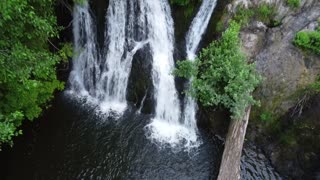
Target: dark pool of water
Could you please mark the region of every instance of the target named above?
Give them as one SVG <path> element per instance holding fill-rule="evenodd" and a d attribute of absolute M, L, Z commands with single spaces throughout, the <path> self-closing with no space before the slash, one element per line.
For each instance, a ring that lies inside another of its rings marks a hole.
<path fill-rule="evenodd" d="M 197 180 L 216 179 L 222 154 L 222 142 L 206 131 L 200 130 L 203 143 L 195 152 L 175 151 L 165 147 L 160 148 L 145 137 L 144 126 L 150 122 L 150 116 L 136 114 L 135 109 L 130 109 L 118 120 L 97 115 L 94 108 L 86 106 L 63 95 L 59 95 L 55 100 L 52 108 L 46 112 L 42 119 L 26 128 L 24 135 L 17 138 L 14 148 L 1 153 L 0 157 L 2 166 L 1 170 L 3 179 L 31 180 L 43 179 L 47 180 L 52 179 L 164 179 L 180 179 L 184 180 L 193 179 Z M 244 151 L 244 155 L 242 159 L 242 179 L 281 179 L 269 164 L 267 159 L 260 153 L 258 153 L 249 146 Z"/>

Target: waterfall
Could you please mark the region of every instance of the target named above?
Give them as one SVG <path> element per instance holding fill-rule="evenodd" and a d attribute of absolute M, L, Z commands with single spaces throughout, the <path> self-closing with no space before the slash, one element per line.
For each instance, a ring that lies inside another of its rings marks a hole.
<path fill-rule="evenodd" d="M 95 96 L 95 91 L 96 81 L 98 80 L 99 68 L 98 56 L 96 44 L 96 38 L 94 30 L 95 25 L 93 23 L 91 16 L 89 12 L 89 7 L 88 3 L 84 3 L 82 6 L 76 5 L 73 12 L 74 21 L 73 22 L 74 46 L 74 52 L 75 56 L 73 58 L 73 70 L 71 71 L 69 80 L 71 85 L 71 91 L 76 92 L 82 96 Z"/>
<path fill-rule="evenodd" d="M 203 0 L 200 9 L 195 17 L 192 22 L 189 30 L 186 37 L 186 47 L 187 59 L 191 61 L 194 61 L 196 54 L 197 49 L 202 38 L 202 36 L 205 32 L 209 23 L 212 14 L 215 7 L 217 3 L 217 0 Z M 196 124 L 196 118 L 197 104 L 195 100 L 191 97 L 189 97 L 189 96 L 185 98 L 184 103 L 184 114 L 183 116 L 184 122 L 189 128 L 193 129 L 197 129 Z"/>
<path fill-rule="evenodd" d="M 104 48 L 99 55 L 96 44 L 95 27 L 89 12 L 89 6 L 87 2 L 82 5 L 76 5 L 74 12 L 74 21 L 73 25 L 75 50 L 76 55 L 73 60 L 73 70 L 70 76 L 71 91 L 86 97 L 92 102 L 98 104 L 101 111 L 106 113 L 114 111 L 120 114 L 125 110 L 127 106 L 126 95 L 129 76 L 131 70 L 133 55 L 147 43 L 144 28 L 136 30 L 135 26 L 144 27 L 145 21 L 145 15 L 134 11 L 137 2 L 133 1 L 128 2 L 125 0 L 110 0 L 106 16 L 107 22 L 106 27 Z M 140 10 L 144 11 L 142 6 Z"/>
<path fill-rule="evenodd" d="M 206 30 L 212 15 L 213 11 L 216 6 L 217 2 L 217 0 L 203 0 L 203 1 L 199 10 L 196 16 L 193 20 L 186 36 L 186 45 L 187 59 L 192 60 L 194 60 L 196 56 L 196 52 L 203 35 L 204 34 Z"/>
<path fill-rule="evenodd" d="M 196 102 L 190 98 L 186 99 L 186 104 L 183 116 L 181 112 L 180 104 L 172 72 L 174 68 L 174 60 L 173 56 L 175 43 L 174 32 L 174 25 L 168 0 L 109 0 L 109 4 L 106 15 L 105 36 L 105 41 L 102 50 L 97 46 L 96 33 L 96 27 L 90 13 L 89 4 L 85 3 L 81 5 L 75 5 L 73 26 L 75 47 L 74 46 L 75 55 L 73 59 L 73 69 L 70 75 L 71 93 L 87 98 L 91 102 L 97 105 L 103 113 L 115 112 L 121 116 L 127 106 L 126 96 L 128 81 L 132 65 L 133 57 L 138 50 L 148 44 L 147 48 L 152 55 L 152 59 L 144 59 L 152 61 L 152 80 L 154 88 L 155 109 L 155 113 L 154 117 L 146 127 L 147 133 L 147 137 L 156 143 L 165 144 L 175 147 L 185 147 L 190 148 L 199 146 L 200 143 L 197 135 L 198 131 L 196 125 L 195 115 Z M 205 31 L 216 3 L 216 1 L 208 0 L 203 0 L 200 10 L 193 22 L 186 38 L 188 58 L 193 60 L 202 35 Z"/>
<path fill-rule="evenodd" d="M 150 124 L 145 127 L 149 132 L 148 137 L 156 143 L 167 144 L 173 147 L 181 147 L 182 144 L 185 147 L 190 148 L 194 146 L 198 146 L 197 136 L 195 132 L 180 122 L 180 117 L 181 113 L 180 108 L 180 104 L 175 86 L 174 78 L 172 74 L 174 66 L 174 60 L 173 56 L 174 48 L 174 25 L 169 4 L 167 0 L 153 0 L 155 1 L 145 0 L 145 2 L 147 9 L 148 33 L 149 31 L 148 37 L 153 59 L 153 83 L 155 87 L 154 96 L 156 100 L 156 113 Z"/>
<path fill-rule="evenodd" d="M 109 7 L 107 11 L 106 37 L 105 48 L 106 55 L 104 58 L 103 71 L 99 85 L 100 85 L 98 90 L 100 93 L 99 95 L 103 100 L 100 106 L 103 111 L 116 110 L 119 112 L 123 112 L 127 105 L 126 98 L 127 86 L 132 64 L 133 55 L 147 42 L 139 42 L 135 41 L 135 24 L 144 24 L 144 18 L 143 14 L 136 18 L 134 10 L 135 2 L 131 0 L 128 4 L 126 0 L 109 0 Z M 141 39 L 145 33 L 142 31 L 136 39 Z"/>

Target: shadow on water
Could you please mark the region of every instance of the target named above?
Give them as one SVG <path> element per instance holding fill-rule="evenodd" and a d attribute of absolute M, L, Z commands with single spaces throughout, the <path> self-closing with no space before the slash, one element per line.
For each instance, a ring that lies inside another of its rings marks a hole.
<path fill-rule="evenodd" d="M 94 108 L 83 105 L 83 102 L 76 102 L 65 95 L 59 95 L 55 100 L 52 108 L 48 110 L 40 121 L 27 128 L 24 135 L 18 138 L 13 149 L 7 152 L 2 152 L 2 156 L 6 155 L 7 160 L 4 179 L 118 179 L 181 179 L 185 180 L 190 179 L 216 179 L 221 158 L 222 148 L 222 143 L 210 133 L 200 130 L 203 143 L 195 152 L 173 151 L 167 147 L 160 148 L 155 144 L 150 142 L 146 137 L 144 127 L 149 123 L 151 116 L 140 114 L 136 114 L 136 109 L 130 109 L 126 111 L 122 117 L 116 120 L 105 117 L 96 113 Z M 279 177 L 268 164 L 261 154 L 257 155 L 254 151 L 249 149 L 244 151 L 246 155 L 242 160 L 242 176 L 246 179 L 280 179 Z"/>

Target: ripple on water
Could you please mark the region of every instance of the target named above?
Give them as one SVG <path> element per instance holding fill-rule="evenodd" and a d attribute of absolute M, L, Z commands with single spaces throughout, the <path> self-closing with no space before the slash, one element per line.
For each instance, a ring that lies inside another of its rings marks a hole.
<path fill-rule="evenodd" d="M 29 130 L 25 130 L 25 134 L 15 144 L 8 167 L 8 179 L 139 179 L 193 179 L 200 180 L 215 179 L 217 175 L 220 161 L 222 154 L 222 142 L 212 135 L 200 130 L 199 133 L 202 143 L 196 150 L 191 152 L 183 151 L 173 151 L 169 145 L 159 149 L 158 144 L 152 143 L 146 136 L 145 126 L 150 123 L 152 116 L 143 114 L 137 115 L 136 110 L 129 105 L 123 116 L 116 120 L 102 115 L 96 112 L 96 107 L 92 106 L 87 106 L 82 102 L 75 101 L 65 96 L 59 96 L 55 101 L 52 107 L 44 116 L 38 127 Z M 275 179 L 279 178 L 266 160 L 254 154 L 255 150 L 244 151 L 245 156 L 242 160 L 242 176 L 245 179 Z M 38 129 L 35 134 L 34 129 Z"/>

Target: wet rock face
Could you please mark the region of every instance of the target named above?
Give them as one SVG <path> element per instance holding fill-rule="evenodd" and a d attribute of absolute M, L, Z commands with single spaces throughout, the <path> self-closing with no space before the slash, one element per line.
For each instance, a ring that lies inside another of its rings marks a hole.
<path fill-rule="evenodd" d="M 265 79 L 256 94 L 261 101 L 264 108 L 271 112 L 281 115 L 294 105 L 294 102 L 288 98 L 299 89 L 313 82 L 318 74 L 320 69 L 320 56 L 307 52 L 305 52 L 294 46 L 292 42 L 296 33 L 302 30 L 316 28 L 315 23 L 320 16 L 320 1 L 316 0 L 309 0 L 307 1 L 301 1 L 301 9 L 293 11 L 288 11 L 288 7 L 284 8 L 283 1 L 275 1 L 278 11 L 278 15 L 283 17 L 281 26 L 274 28 L 268 28 L 259 22 L 252 23 L 241 32 L 241 36 L 244 52 L 248 55 L 251 60 L 256 62 L 258 71 L 263 75 Z M 254 1 L 250 1 L 249 2 L 254 3 Z"/>
<path fill-rule="evenodd" d="M 256 57 L 258 54 L 262 49 L 264 45 L 265 37 L 267 29 L 266 25 L 265 25 L 261 22 L 253 22 L 249 27 L 245 29 L 240 33 L 240 37 L 242 41 L 242 50 L 246 55 L 249 59 L 250 62 L 254 62 Z"/>
<path fill-rule="evenodd" d="M 262 122 L 252 122 L 247 133 L 247 138 L 256 142 L 264 149 L 272 163 L 281 174 L 292 179 L 314 179 L 318 176 L 316 172 L 319 172 L 320 148 L 316 145 L 320 138 L 318 131 L 320 119 L 319 97 L 310 100 L 309 106 L 304 108 L 302 114 L 298 117 L 292 116 L 292 112 L 298 100 L 292 97 L 300 90 L 316 80 L 315 79 L 320 72 L 320 56 L 301 49 L 293 45 L 293 40 L 297 32 L 304 30 L 314 31 L 318 25 L 317 21 L 320 16 L 320 0 L 301 0 L 300 7 L 296 9 L 291 9 L 286 4 L 285 0 L 267 1 L 275 4 L 277 11 L 276 19 L 281 20 L 281 25 L 273 28 L 269 28 L 258 22 L 253 22 L 241 31 L 242 48 L 249 58 L 251 62 L 255 62 L 258 70 L 264 77 L 262 84 L 255 93 L 255 97 L 261 101 L 261 109 L 255 108 L 251 118 L 254 121 L 259 119 L 260 113 L 265 112 L 270 112 L 278 119 L 280 132 L 274 133 L 267 132 L 261 126 Z M 283 138 L 288 136 L 294 140 L 293 145 L 283 144 Z M 243 3 L 243 0 L 236 0 L 227 7 L 231 10 L 236 7 L 237 3 Z M 247 0 L 244 5 L 256 5 L 264 1 Z"/>
<path fill-rule="evenodd" d="M 154 108 L 155 102 L 153 94 L 154 86 L 153 88 L 152 75 L 152 56 L 150 52 L 150 47 L 149 49 L 148 45 L 143 48 L 137 51 L 133 58 L 132 65 L 131 73 L 130 74 L 128 84 L 127 97 L 128 101 L 132 102 L 136 105 L 137 109 L 141 107 L 141 112 L 146 114 L 150 114 L 154 112 Z M 145 99 L 144 101 L 143 103 L 143 99 Z"/>
<path fill-rule="evenodd" d="M 271 112 L 277 117 L 284 115 L 295 103 L 296 100 L 292 98 L 292 95 L 302 88 L 312 83 L 320 72 L 320 59 L 319 55 L 304 51 L 293 45 L 293 40 L 297 32 L 304 30 L 314 30 L 318 25 L 317 20 L 320 16 L 320 0 L 300 0 L 300 8 L 292 9 L 286 4 L 287 0 L 235 0 L 226 6 L 229 15 L 235 12 L 237 6 L 242 5 L 245 7 L 256 7 L 260 4 L 265 3 L 273 4 L 276 10 L 276 15 L 275 19 L 282 21 L 280 26 L 271 28 L 261 22 L 256 21 L 252 22 L 241 30 L 240 34 L 242 42 L 242 50 L 249 58 L 249 62 L 255 62 L 258 70 L 265 79 L 255 93 L 255 97 L 261 101 L 261 109 L 253 108 L 253 117 L 250 119 L 257 119 L 261 112 Z"/>
<path fill-rule="evenodd" d="M 319 143 L 320 135 L 319 131 L 320 125 L 320 94 L 309 99 L 301 110 L 301 115 L 297 114 L 296 108 L 291 108 L 281 119 L 280 126 L 282 133 L 273 135 L 273 141 L 261 143 L 260 145 L 264 146 L 264 150 L 269 156 L 272 163 L 282 175 L 295 179 L 317 179 L 317 174 L 320 170 L 320 166 L 319 162 L 320 158 L 320 147 Z M 284 140 L 289 141 L 291 144 L 284 143 Z M 288 138 L 284 139 L 284 137 L 290 137 Z M 283 136 L 284 133 L 287 136 Z"/>
<path fill-rule="evenodd" d="M 100 49 L 104 49 L 103 48 L 105 41 L 105 33 L 106 17 L 105 19 L 107 8 L 108 8 L 109 0 L 95 0 L 93 1 L 89 1 L 92 9 L 92 12 L 91 12 L 97 25 L 97 39 Z"/>

